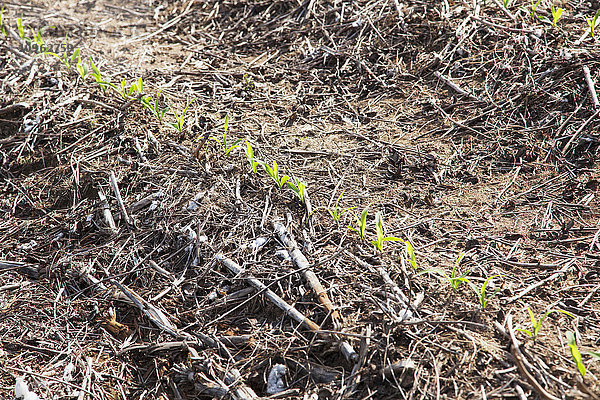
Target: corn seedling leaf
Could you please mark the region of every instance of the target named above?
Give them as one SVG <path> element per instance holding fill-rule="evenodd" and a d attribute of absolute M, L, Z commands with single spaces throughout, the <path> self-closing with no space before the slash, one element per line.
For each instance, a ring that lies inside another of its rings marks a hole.
<path fill-rule="evenodd" d="M 522 332 L 524 333 L 528 335 L 528 336 L 533 338 L 534 336 L 534 334 L 530 331 L 526 329 L 522 329 L 518 328 L 514 330 Z"/>
<path fill-rule="evenodd" d="M 4 25 L 4 23 L 3 16 L 5 7 L 3 5 L 2 8 L 0 10 L 0 31 L 4 36 L 8 36 L 8 33 Z"/>
<path fill-rule="evenodd" d="M 490 299 L 496 295 L 500 289 L 496 289 L 493 294 L 486 298 L 486 289 L 490 282 L 495 278 L 502 275 L 494 275 L 487 278 L 484 282 L 481 288 L 477 288 L 477 286 L 468 279 L 466 281 L 469 286 L 474 290 L 478 297 L 480 305 L 481 305 L 482 309 L 485 309 Z"/>
<path fill-rule="evenodd" d="M 369 206 L 367 205 L 363 210 L 358 221 L 359 234 L 361 238 L 364 238 L 365 233 L 366 229 L 366 223 L 368 212 Z"/>
<path fill-rule="evenodd" d="M 21 40 L 25 40 L 25 34 L 22 19 L 21 17 L 18 17 L 16 20 L 18 32 L 18 34 L 21 39 Z"/>
<path fill-rule="evenodd" d="M 407 240 L 406 242 L 405 240 L 406 250 L 409 256 L 409 261 L 416 272 L 417 269 L 417 265 L 416 258 L 414 253 L 414 249 L 411 243 Z"/>
<path fill-rule="evenodd" d="M 574 361 L 578 370 L 582 377 L 585 377 L 586 372 L 586 368 L 583 363 L 581 354 L 577 347 L 575 336 L 570 330 L 566 333 L 568 345 L 569 346 L 573 361 Z"/>

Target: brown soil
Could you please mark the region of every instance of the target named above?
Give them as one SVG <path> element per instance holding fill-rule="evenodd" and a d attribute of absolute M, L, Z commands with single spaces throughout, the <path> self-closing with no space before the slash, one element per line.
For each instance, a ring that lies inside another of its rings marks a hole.
<path fill-rule="evenodd" d="M 597 83 L 600 75 L 599 40 L 582 35 L 599 2 L 563 1 L 564 12 L 556 26 L 529 15 L 531 3 L 513 0 L 505 13 L 500 2 L 349 0 L 108 1 L 6 2 L 3 17 L 7 35 L 0 34 L 0 372 L 0 398 L 13 398 L 16 378 L 21 376 L 41 398 L 116 399 L 267 398 L 267 377 L 275 364 L 285 364 L 284 390 L 271 398 L 348 399 L 599 399 L 600 361 L 589 353 L 600 349 L 600 250 L 598 201 L 599 119 L 584 71 Z M 159 107 L 171 107 L 161 122 L 133 96 L 129 99 L 99 84 L 51 56 L 24 50 L 16 24 L 21 16 L 28 36 L 43 28 L 43 39 L 54 47 L 64 40 L 79 48 L 83 63 L 93 59 L 105 79 L 128 87 L 142 77 L 144 96 L 159 96 Z M 256 158 L 305 183 L 308 196 L 302 202 L 288 187 L 280 190 L 261 165 L 253 174 L 242 142 L 227 155 L 214 138 L 223 138 L 225 115 L 229 114 L 228 145 L 241 138 L 252 144 Z M 274 305 L 268 293 L 248 284 L 252 276 L 321 328 L 316 334 Z M 285 247 L 272 224 L 283 221 L 311 267 L 281 258 Z M 404 242 L 386 241 L 380 253 L 372 244 L 377 213 L 383 217 L 386 235 L 406 240 L 415 248 L 415 270 Z M 587 372 L 582 379 L 567 343 L 567 332 L 573 332 Z M 312 270 L 335 308 L 328 310 L 304 275 Z M 532 330 L 528 307 L 537 319 L 555 309 L 544 321 L 535 341 L 518 329 Z M 347 227 L 369 206 L 365 238 Z M 453 290 L 447 278 L 460 254 L 464 254 L 456 271 L 469 279 Z M 168 126 L 191 100 L 182 132 Z M 244 268 L 236 275 L 215 258 L 220 253 Z M 475 291 L 489 279 L 483 308 Z M 537 6 L 538 17 L 552 18 L 548 3 Z M 342 342 L 356 350 L 353 358 L 341 353 Z M 402 296 L 408 297 L 411 316 L 405 319 Z M 330 216 L 339 198 L 340 221 Z M 109 181 L 113 173 L 123 203 Z M 256 239 L 267 240 L 261 248 L 251 248 Z"/>

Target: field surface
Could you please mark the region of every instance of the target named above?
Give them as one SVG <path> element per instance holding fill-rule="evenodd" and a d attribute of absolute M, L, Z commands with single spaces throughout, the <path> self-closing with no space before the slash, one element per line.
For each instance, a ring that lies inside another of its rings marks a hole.
<path fill-rule="evenodd" d="M 600 82 L 600 22 L 598 1 L 539 2 L 490 0 L 295 0 L 73 1 L 5 1 L 0 26 L 0 398 L 13 399 L 17 380 L 42 399 L 207 399 L 600 399 L 600 281 L 599 168 L 600 106 L 594 86 Z"/>

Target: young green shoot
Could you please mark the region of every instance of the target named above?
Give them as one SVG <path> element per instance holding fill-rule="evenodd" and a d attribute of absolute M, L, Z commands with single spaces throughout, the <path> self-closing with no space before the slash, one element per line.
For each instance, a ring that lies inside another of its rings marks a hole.
<path fill-rule="evenodd" d="M 541 0 L 537 0 L 537 2 L 533 3 L 532 4 L 531 8 L 529 11 L 530 16 L 532 20 L 532 21 L 536 22 L 535 21 L 541 18 L 536 13 L 537 8 L 541 2 Z M 524 7 L 523 10 L 525 10 Z"/>
<path fill-rule="evenodd" d="M 466 277 L 470 271 L 467 271 L 459 275 L 458 268 L 459 265 L 464 256 L 464 253 L 460 253 L 454 265 L 450 275 L 446 274 L 443 270 L 434 269 L 426 270 L 419 274 L 428 273 L 434 273 L 444 278 L 444 280 L 448 282 L 453 290 L 456 291 L 462 283 L 469 281 Z"/>
<path fill-rule="evenodd" d="M 46 52 L 44 53 L 55 57 L 59 59 L 64 66 L 70 71 L 71 66 L 75 60 L 80 60 L 80 52 L 79 48 L 76 48 L 71 55 L 68 54 L 67 49 L 68 48 L 67 43 L 67 37 L 65 37 L 64 42 L 64 47 L 65 49 L 62 55 L 52 52 Z"/>
<path fill-rule="evenodd" d="M 343 191 L 338 198 L 333 208 L 328 208 L 326 209 L 333 219 L 336 224 L 339 223 L 340 219 L 342 218 L 343 214 L 357 207 L 349 207 L 344 209 L 344 208 L 339 207 L 339 203 L 344 193 Z M 366 220 L 365 218 L 365 222 L 366 224 Z"/>
<path fill-rule="evenodd" d="M 227 155 L 233 150 L 238 147 L 240 147 L 238 145 L 242 140 L 243 139 L 238 139 L 233 142 L 234 143 L 230 145 L 227 140 L 227 135 L 229 124 L 229 113 L 227 113 L 225 119 L 224 127 L 224 131 L 222 139 L 217 138 L 213 137 L 211 138 L 221 145 L 225 155 Z"/>
<path fill-rule="evenodd" d="M 254 90 L 255 89 L 255 85 L 254 82 L 250 76 L 246 73 L 243 77 L 243 90 L 247 92 L 250 92 Z"/>
<path fill-rule="evenodd" d="M 294 181 L 293 183 L 290 179 L 286 182 L 287 186 L 294 192 L 301 202 L 305 202 L 306 187 L 305 183 L 301 182 L 298 178 L 294 177 Z"/>
<path fill-rule="evenodd" d="M 578 349 L 574 333 L 568 330 L 566 334 L 567 339 L 567 343 L 569 347 L 573 360 L 578 370 L 582 377 L 585 377 L 586 372 L 586 368 L 582 360 L 582 356 Z"/>
<path fill-rule="evenodd" d="M 552 24 L 555 28 L 556 26 L 558 21 L 561 17 L 561 16 L 563 12 L 565 10 L 559 7 L 555 7 L 552 4 L 551 9 L 553 19 Z"/>
<path fill-rule="evenodd" d="M 357 228 L 350 226 L 347 227 L 350 229 L 358 232 L 361 239 L 364 239 L 365 235 L 366 227 L 366 222 L 369 209 L 369 205 L 367 205 L 363 210 L 360 215 L 356 217 Z"/>
<path fill-rule="evenodd" d="M 34 42 L 38 45 L 38 48 L 43 48 L 44 44 L 44 41 L 42 36 L 42 32 L 39 30 L 37 31 L 32 28 L 30 28 L 32 33 Z"/>
<path fill-rule="evenodd" d="M 543 321 L 552 313 L 562 313 L 572 318 L 575 318 L 575 316 L 568 312 L 563 310 L 557 309 L 550 310 L 543 314 L 540 319 L 536 319 L 531 309 L 527 307 L 530 316 L 531 322 L 531 330 L 525 329 L 515 329 L 518 331 L 522 332 L 526 334 L 535 341 L 542 326 Z"/>
<path fill-rule="evenodd" d="M 4 36 L 8 36 L 8 33 L 4 24 L 3 16 L 4 12 L 4 6 L 2 6 L 2 7 L 0 10 L 0 34 L 1 32 Z"/>
<path fill-rule="evenodd" d="M 504 8 L 508 9 L 508 7 L 510 3 L 511 0 L 502 0 Z"/>
<path fill-rule="evenodd" d="M 385 229 L 381 212 L 377 211 L 375 219 L 376 235 L 376 239 L 371 241 L 371 242 L 380 253 L 383 252 L 383 246 L 385 242 L 390 241 L 398 241 L 405 242 L 401 239 L 396 237 L 389 236 L 385 236 Z"/>
<path fill-rule="evenodd" d="M 76 69 L 82 80 L 85 80 L 89 74 L 89 65 L 86 63 L 82 62 L 80 57 L 78 57 L 78 61 L 76 65 Z"/>
<path fill-rule="evenodd" d="M 484 282 L 481 288 L 477 288 L 477 286 L 469 280 L 467 278 L 466 283 L 476 292 L 480 304 L 483 310 L 486 308 L 490 299 L 492 298 L 499 292 L 500 288 L 496 289 L 493 294 L 486 298 L 486 289 L 489 284 L 493 279 L 497 277 L 501 277 L 501 275 L 494 275 L 487 278 Z"/>
<path fill-rule="evenodd" d="M 25 40 L 26 38 L 23 24 L 21 16 L 16 19 L 18 34 L 21 40 Z"/>
<path fill-rule="evenodd" d="M 270 166 L 266 163 L 262 164 L 267 173 L 276 183 L 281 190 L 283 186 L 289 179 L 289 175 L 285 175 L 281 177 L 279 175 L 279 170 L 277 162 L 273 159 L 273 165 L 272 167 Z"/>
<path fill-rule="evenodd" d="M 92 70 L 93 71 L 89 73 L 94 78 L 96 83 L 101 87 L 104 93 L 106 93 L 107 87 L 109 86 L 109 82 L 103 80 L 102 75 L 99 69 L 95 64 L 91 58 L 90 61 L 90 66 Z"/>
<path fill-rule="evenodd" d="M 129 100 L 130 97 L 134 94 L 141 94 L 143 90 L 143 80 L 140 76 L 137 81 L 133 83 L 128 87 L 124 77 L 121 82 L 120 88 L 115 85 L 109 83 L 109 86 L 113 87 L 125 100 Z"/>
<path fill-rule="evenodd" d="M 409 261 L 414 270 L 416 271 L 418 267 L 417 264 L 413 246 L 412 245 L 407 239 L 406 241 L 402 241 L 404 242 L 406 247 L 406 251 L 409 257 L 408 261 Z"/>
<path fill-rule="evenodd" d="M 253 174 L 254 173 L 256 173 L 258 165 L 261 165 L 262 163 L 254 158 L 254 154 L 253 149 L 249 141 L 246 140 L 246 149 L 245 151 L 247 159 L 249 162 L 251 166 Z"/>
<path fill-rule="evenodd" d="M 154 97 L 150 95 L 141 97 L 140 100 L 144 108 L 148 109 L 158 120 L 160 122 L 161 122 L 169 108 L 168 106 L 164 107 L 160 107 L 159 103 L 159 99 L 162 91 L 162 88 Z"/>
<path fill-rule="evenodd" d="M 173 115 L 175 116 L 176 120 L 174 123 L 171 122 L 167 124 L 172 127 L 180 133 L 183 131 L 184 127 L 185 120 L 185 116 L 187 112 L 189 107 L 195 100 L 196 99 L 192 99 L 186 106 L 180 115 L 174 110 L 172 110 Z"/>
<path fill-rule="evenodd" d="M 593 39 L 595 39 L 595 30 L 597 23 L 597 21 L 600 16 L 600 9 L 599 9 L 592 18 L 585 17 L 587 23 L 589 27 L 589 32 Z"/>

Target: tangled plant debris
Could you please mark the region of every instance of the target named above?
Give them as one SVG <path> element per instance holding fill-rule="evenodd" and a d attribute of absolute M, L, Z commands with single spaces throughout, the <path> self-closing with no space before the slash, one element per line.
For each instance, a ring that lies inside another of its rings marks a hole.
<path fill-rule="evenodd" d="M 600 13 L 595 2 L 378 0 L 304 1 L 225 0 L 113 3 L 102 0 L 73 6 L 66 2 L 0 5 L 0 388 L 1 398 L 265 398 L 558 398 L 597 398 L 600 338 L 599 212 L 599 110 L 596 90 L 600 69 L 597 29 Z"/>

